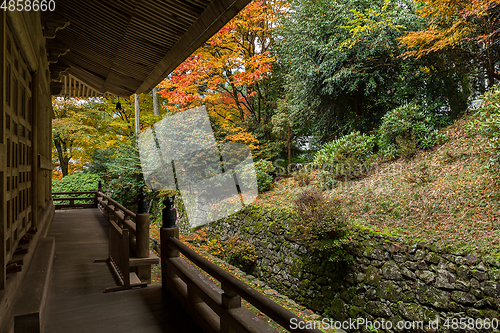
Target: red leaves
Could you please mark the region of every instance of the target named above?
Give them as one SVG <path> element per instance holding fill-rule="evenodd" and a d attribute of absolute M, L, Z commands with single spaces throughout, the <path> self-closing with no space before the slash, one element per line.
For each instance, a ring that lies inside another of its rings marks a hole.
<path fill-rule="evenodd" d="M 255 1 L 250 4 L 206 43 L 184 62 L 166 79 L 161 83 L 162 95 L 166 97 L 174 110 L 190 108 L 204 103 L 211 113 L 226 127 L 234 128 L 238 126 L 233 121 L 241 121 L 249 115 L 254 107 L 254 101 L 260 97 L 256 83 L 267 78 L 271 70 L 271 65 L 275 60 L 268 50 L 268 46 L 272 39 L 271 30 L 279 12 L 285 4 L 278 2 L 272 4 Z"/>

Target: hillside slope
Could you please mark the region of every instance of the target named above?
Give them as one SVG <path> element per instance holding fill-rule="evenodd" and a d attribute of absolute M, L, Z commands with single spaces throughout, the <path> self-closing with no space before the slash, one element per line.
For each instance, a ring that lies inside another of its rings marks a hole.
<path fill-rule="evenodd" d="M 445 129 L 447 142 L 429 151 L 419 151 L 413 159 L 409 160 L 384 161 L 380 160 L 376 163 L 371 174 L 361 179 L 342 182 L 333 189 L 324 193 L 340 200 L 346 217 L 352 224 L 367 227 L 377 231 L 406 238 L 410 241 L 419 240 L 428 240 L 440 246 L 492 253 L 499 252 L 500 236 L 499 185 L 494 173 L 487 169 L 488 160 L 483 149 L 485 143 L 481 137 L 471 134 L 466 128 L 471 116 L 467 116 Z M 299 177 L 282 179 L 275 184 L 275 188 L 271 191 L 259 196 L 258 203 L 267 206 L 283 207 L 293 208 L 293 200 L 305 187 L 298 181 Z M 318 184 L 313 172 L 311 183 L 307 186 L 314 186 Z"/>

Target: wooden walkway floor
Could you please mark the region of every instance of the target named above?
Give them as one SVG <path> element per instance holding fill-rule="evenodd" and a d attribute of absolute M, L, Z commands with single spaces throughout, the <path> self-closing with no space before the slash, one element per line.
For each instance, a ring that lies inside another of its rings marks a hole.
<path fill-rule="evenodd" d="M 56 241 L 55 258 L 52 270 L 44 319 L 44 331 L 50 333 L 73 333 L 104 332 L 136 333 L 145 332 L 151 333 L 160 332 L 183 333 L 200 332 L 191 319 L 170 294 L 162 294 L 160 285 L 139 289 L 107 293 L 103 293 L 106 287 L 116 286 L 116 282 L 106 263 L 94 263 L 94 259 L 102 259 L 107 257 L 108 246 L 107 241 L 107 222 L 98 209 L 80 209 L 76 210 L 57 211 L 49 235 L 54 236 Z"/>

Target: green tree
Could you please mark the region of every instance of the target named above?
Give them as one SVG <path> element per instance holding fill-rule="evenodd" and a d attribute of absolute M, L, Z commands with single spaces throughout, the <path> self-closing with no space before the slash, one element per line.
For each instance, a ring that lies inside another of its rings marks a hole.
<path fill-rule="evenodd" d="M 406 31 L 423 26 L 423 19 L 416 15 L 413 1 L 394 1 L 326 0 L 322 1 L 308 0 L 293 1 L 291 13 L 282 22 L 278 48 L 281 61 L 286 70 L 285 83 L 290 115 L 295 121 L 303 126 L 309 125 L 311 131 L 323 139 L 331 139 L 354 130 L 369 131 L 376 126 L 385 112 L 413 99 L 424 98 L 428 100 L 436 100 L 432 94 L 436 94 L 436 89 L 429 95 L 431 81 L 436 79 L 421 62 L 404 60 L 401 56 L 404 52 L 399 43 L 398 38 L 404 35 Z"/>
<path fill-rule="evenodd" d="M 52 127 L 53 149 L 52 155 L 55 166 L 60 167 L 63 178 L 64 177 L 75 170 L 80 169 L 83 165 L 89 161 L 90 155 L 94 148 L 98 143 L 98 132 L 95 126 L 99 121 L 99 115 L 87 108 L 85 102 L 80 99 L 53 98 L 54 119 L 52 121 Z"/>
<path fill-rule="evenodd" d="M 95 153 L 96 149 L 102 151 L 110 147 L 115 147 L 122 142 L 128 142 L 135 133 L 134 125 L 135 119 L 133 99 L 103 98 L 91 98 L 87 99 L 75 98 L 53 98 L 54 119 L 52 123 L 53 147 L 53 162 L 56 167 L 60 167 L 62 177 L 81 170 L 93 161 L 93 157 L 100 158 L 101 152 Z M 141 129 L 147 128 L 161 119 L 161 115 L 155 115 L 153 94 L 141 94 L 140 115 Z M 164 99 L 159 97 L 159 104 L 164 105 Z"/>

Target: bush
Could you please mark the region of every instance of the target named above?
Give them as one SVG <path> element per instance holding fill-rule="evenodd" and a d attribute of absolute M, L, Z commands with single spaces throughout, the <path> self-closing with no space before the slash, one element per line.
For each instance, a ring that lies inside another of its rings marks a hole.
<path fill-rule="evenodd" d="M 363 174 L 365 169 L 370 166 L 375 144 L 375 136 L 360 133 L 358 130 L 326 144 L 323 148 L 315 154 L 314 160 L 314 164 L 322 166 L 322 171 L 321 175 L 324 179 L 323 180 L 328 181 L 328 178 L 338 179 L 343 178 L 357 178 Z"/>
<path fill-rule="evenodd" d="M 84 173 L 74 173 L 66 176 L 59 180 L 55 179 L 52 180 L 52 192 L 75 192 L 96 191 L 98 186 L 98 181 L 101 180 L 100 176 L 96 174 Z M 53 197 L 63 198 L 74 197 L 85 197 L 91 195 L 73 194 L 69 195 L 65 194 L 63 195 L 57 195 Z M 69 204 L 69 201 L 57 201 L 57 204 Z M 78 200 L 74 203 L 89 203 L 88 201 Z"/>
<path fill-rule="evenodd" d="M 392 110 L 383 116 L 381 125 L 379 129 L 379 147 L 382 154 L 387 157 L 393 158 L 400 156 L 408 158 L 413 156 L 418 148 L 423 149 L 429 149 L 440 143 L 442 138 L 439 133 L 438 129 L 439 117 L 433 117 L 424 113 L 418 105 L 411 103 Z"/>
<path fill-rule="evenodd" d="M 305 168 L 303 168 L 293 173 L 293 179 L 301 186 L 307 186 L 312 183 L 312 182 L 314 178 L 312 174 Z"/>
<path fill-rule="evenodd" d="M 336 199 L 330 200 L 326 199 L 321 191 L 314 189 L 305 189 L 295 201 L 295 207 L 301 222 L 296 225 L 296 229 L 300 238 L 312 249 L 328 253 L 330 261 L 337 261 L 348 260 L 351 256 L 346 252 L 346 247 L 349 243 L 349 230 L 348 225 L 341 213 L 341 208 L 340 201 Z"/>
<path fill-rule="evenodd" d="M 485 149 L 490 160 L 489 167 L 498 171 L 500 164 L 500 89 L 497 86 L 483 95 L 482 102 L 476 113 L 473 115 L 472 120 L 469 124 L 469 131 L 478 133 L 486 139 L 487 143 Z"/>
<path fill-rule="evenodd" d="M 259 160 L 254 163 L 257 180 L 258 188 L 259 193 L 270 190 L 272 186 L 272 176 L 268 173 L 273 172 L 275 168 L 271 161 L 265 160 Z"/>
<path fill-rule="evenodd" d="M 102 179 L 100 177 L 98 174 L 84 173 L 77 173 L 68 175 L 60 180 L 52 180 L 52 192 L 73 192 L 92 191 L 96 191 L 98 186 L 98 181 Z"/>
<path fill-rule="evenodd" d="M 239 236 L 237 235 L 228 239 L 228 241 L 222 244 L 219 238 L 213 238 L 207 242 L 207 246 L 209 253 L 224 259 L 224 260 L 241 268 L 246 271 L 251 271 L 257 258 L 255 248 L 253 245 L 248 242 L 241 240 Z"/>

